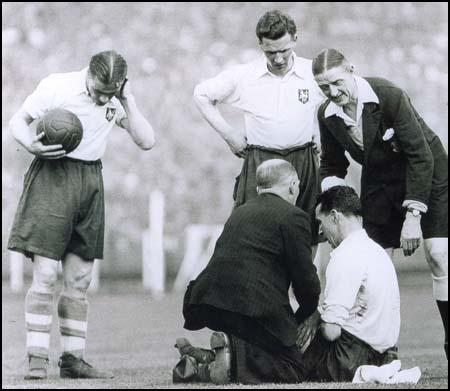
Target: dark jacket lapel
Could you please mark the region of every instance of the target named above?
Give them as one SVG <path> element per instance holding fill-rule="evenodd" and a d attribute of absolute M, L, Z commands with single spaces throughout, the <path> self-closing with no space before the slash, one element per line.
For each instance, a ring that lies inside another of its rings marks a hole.
<path fill-rule="evenodd" d="M 364 153 L 365 157 L 364 158 L 366 164 L 368 163 L 368 159 L 372 147 L 376 138 L 376 136 L 380 127 L 380 122 L 382 118 L 382 114 L 379 109 L 379 105 L 375 103 L 365 103 L 364 106 L 362 115 L 363 121 L 363 131 Z"/>
<path fill-rule="evenodd" d="M 363 163 L 363 153 L 352 139 L 348 131 L 347 126 L 342 118 L 335 115 L 325 118 L 326 124 L 327 127 L 339 143 L 344 149 L 348 151 L 354 160 L 361 164 Z"/>

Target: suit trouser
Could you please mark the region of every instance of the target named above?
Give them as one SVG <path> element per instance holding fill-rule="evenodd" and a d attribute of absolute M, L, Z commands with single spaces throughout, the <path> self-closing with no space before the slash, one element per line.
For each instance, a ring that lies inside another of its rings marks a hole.
<path fill-rule="evenodd" d="M 351 382 L 357 369 L 363 365 L 373 365 L 380 366 L 388 363 L 397 358 L 397 349 L 394 347 L 382 354 L 378 352 L 361 340 L 342 329 L 341 337 L 333 342 L 326 341 L 319 332 L 303 356 L 297 347 L 285 347 L 275 351 L 247 342 L 231 335 L 234 358 L 234 380 L 243 383 L 279 382 L 284 383 L 317 382 Z"/>
<path fill-rule="evenodd" d="M 302 375 L 304 371 L 302 364 L 302 355 L 295 345 L 290 347 L 284 346 L 278 339 L 268 332 L 257 322 L 248 317 L 236 313 L 225 311 L 206 305 L 190 305 L 184 307 L 184 315 L 186 320 L 185 329 L 196 330 L 206 327 L 212 330 L 225 332 L 230 338 L 232 354 L 231 371 L 231 381 L 246 384 L 273 383 L 298 383 L 303 380 Z"/>
<path fill-rule="evenodd" d="M 397 357 L 395 346 L 382 354 L 376 351 L 362 340 L 343 330 L 340 338 L 333 342 L 326 341 L 319 332 L 306 351 L 303 356 L 296 346 L 285 346 L 275 337 L 264 329 L 258 322 L 239 314 L 221 310 L 207 305 L 195 305 L 184 309 L 187 324 L 195 325 L 195 329 L 207 327 L 213 330 L 225 332 L 230 338 L 232 352 L 231 375 L 231 381 L 246 384 L 273 383 L 300 383 L 306 381 L 327 382 L 351 381 L 358 367 L 365 365 L 385 365 Z"/>

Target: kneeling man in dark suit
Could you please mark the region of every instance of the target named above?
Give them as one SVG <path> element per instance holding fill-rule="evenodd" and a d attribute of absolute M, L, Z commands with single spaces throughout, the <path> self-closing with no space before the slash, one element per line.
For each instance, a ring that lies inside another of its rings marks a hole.
<path fill-rule="evenodd" d="M 317 307 L 320 293 L 320 283 L 312 260 L 310 222 L 307 214 L 295 206 L 299 190 L 299 179 L 293 166 L 284 160 L 274 159 L 262 163 L 258 168 L 256 174 L 258 197 L 235 209 L 226 223 L 209 264 L 196 280 L 190 283 L 184 298 L 183 314 L 185 318 L 185 328 L 189 330 L 199 330 L 205 327 L 215 330 L 211 338 L 211 351 L 192 347 L 186 339 L 177 339 L 177 345 L 183 357 L 174 370 L 174 382 L 199 381 L 211 381 L 217 384 L 233 382 L 255 384 L 267 382 L 293 383 L 302 381 L 302 356 L 296 345 L 298 326 L 313 313 Z M 291 308 L 288 291 L 291 284 L 296 298 L 300 306 L 295 314 Z"/>

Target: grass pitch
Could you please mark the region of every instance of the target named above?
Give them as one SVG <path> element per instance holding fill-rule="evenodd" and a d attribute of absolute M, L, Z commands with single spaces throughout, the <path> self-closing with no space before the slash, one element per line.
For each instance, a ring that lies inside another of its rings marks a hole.
<path fill-rule="evenodd" d="M 287 389 L 355 389 L 392 388 L 392 386 L 372 385 L 354 385 L 347 383 L 328 383 L 324 384 L 310 383 L 291 385 L 236 386 L 218 387 L 202 384 L 172 385 L 171 371 L 178 358 L 178 353 L 173 347 L 176 337 L 186 336 L 195 344 L 208 347 L 210 332 L 206 330 L 195 333 L 184 331 L 181 311 L 182 295 L 170 294 L 161 299 L 155 299 L 141 289 L 141 281 L 103 281 L 99 293 L 90 295 L 89 326 L 86 360 L 99 367 L 113 371 L 116 377 L 111 380 L 60 380 L 57 366 L 59 343 L 56 312 L 52 332 L 49 379 L 45 381 L 23 381 L 26 366 L 25 355 L 25 336 L 23 306 L 25 293 L 18 295 L 10 293 L 5 281 L 2 286 L 2 388 L 110 388 L 173 388 L 200 389 L 204 388 Z M 437 307 L 432 298 L 431 280 L 428 272 L 400 274 L 400 285 L 402 297 L 402 326 L 399 347 L 403 368 L 419 366 L 424 374 L 417 386 L 399 385 L 394 388 L 448 388 L 448 364 L 443 351 L 443 331 Z"/>

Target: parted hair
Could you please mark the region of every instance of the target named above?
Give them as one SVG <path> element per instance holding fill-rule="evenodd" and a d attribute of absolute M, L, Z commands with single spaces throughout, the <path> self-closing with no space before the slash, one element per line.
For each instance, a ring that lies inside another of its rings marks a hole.
<path fill-rule="evenodd" d="M 101 82 L 105 84 L 118 86 L 126 77 L 127 73 L 127 64 L 124 58 L 114 50 L 104 51 L 96 54 L 91 58 L 89 66 L 89 71 L 91 75 L 96 77 Z"/>
<path fill-rule="evenodd" d="M 296 25 L 292 18 L 288 15 L 284 14 L 278 10 L 273 10 L 265 13 L 259 20 L 256 27 L 256 35 L 261 43 L 263 38 L 274 40 L 278 39 L 282 37 L 288 32 L 293 38 L 297 31 Z"/>
<path fill-rule="evenodd" d="M 272 159 L 266 161 L 259 165 L 256 171 L 256 182 L 257 186 L 261 189 L 269 189 L 286 183 L 294 178 L 297 178 L 297 173 L 295 168 L 288 162 L 284 160 L 280 159 Z"/>
<path fill-rule="evenodd" d="M 320 205 L 319 210 L 322 213 L 326 215 L 330 213 L 333 209 L 347 216 L 362 216 L 362 211 L 361 202 L 356 192 L 352 187 L 346 186 L 334 186 L 322 193 L 319 197 L 318 204 Z"/>
<path fill-rule="evenodd" d="M 338 67 L 342 65 L 346 65 L 351 66 L 348 61 L 342 53 L 335 49 L 324 49 L 313 59 L 312 66 L 312 71 L 314 75 L 318 75 L 324 72 L 333 68 Z"/>

